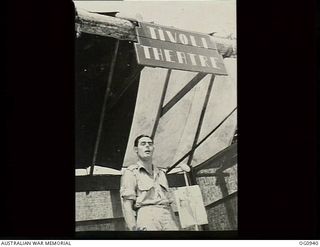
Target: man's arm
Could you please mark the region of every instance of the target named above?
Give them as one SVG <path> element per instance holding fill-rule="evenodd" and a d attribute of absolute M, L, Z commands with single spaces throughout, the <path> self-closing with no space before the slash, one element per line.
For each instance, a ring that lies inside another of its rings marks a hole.
<path fill-rule="evenodd" d="M 136 224 L 135 211 L 133 209 L 133 205 L 134 201 L 129 199 L 124 199 L 123 202 L 123 212 L 125 220 L 130 231 L 132 231 L 136 230 Z"/>
<path fill-rule="evenodd" d="M 126 169 L 123 174 L 121 179 L 121 183 L 120 194 L 123 200 L 122 199 L 123 209 L 123 213 L 125 221 L 130 231 L 135 230 L 136 223 L 135 212 L 133 208 L 136 198 L 136 178 L 132 170 L 128 169 Z"/>

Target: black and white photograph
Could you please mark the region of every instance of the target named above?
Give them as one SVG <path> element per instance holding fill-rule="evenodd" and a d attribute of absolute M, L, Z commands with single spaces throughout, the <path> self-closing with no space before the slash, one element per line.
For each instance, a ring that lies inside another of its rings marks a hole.
<path fill-rule="evenodd" d="M 310 246 L 319 244 L 319 175 L 317 121 L 317 96 L 320 71 L 317 65 L 320 23 L 316 22 L 317 4 L 315 0 L 299 1 L 177 0 L 137 0 L 99 1 L 66 0 L 58 2 L 36 1 L 9 1 L 5 4 L 4 51 L 5 61 L 0 100 L 2 123 L 1 198 L 0 243 L 5 246 L 37 245 L 46 246 L 110 245 L 168 246 L 173 245 L 260 246 Z"/>
<path fill-rule="evenodd" d="M 75 1 L 75 129 L 75 182 L 75 231 L 79 233 L 115 231 L 238 231 L 237 180 L 237 55 L 236 0 L 222 1 Z"/>

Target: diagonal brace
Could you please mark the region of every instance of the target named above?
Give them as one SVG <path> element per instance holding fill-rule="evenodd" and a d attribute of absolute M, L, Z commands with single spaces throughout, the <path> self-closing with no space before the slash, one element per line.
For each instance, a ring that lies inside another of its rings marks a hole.
<path fill-rule="evenodd" d="M 165 114 L 185 95 L 195 86 L 208 74 L 204 73 L 198 73 L 192 80 L 173 97 L 162 109 L 161 114 L 162 117 Z"/>

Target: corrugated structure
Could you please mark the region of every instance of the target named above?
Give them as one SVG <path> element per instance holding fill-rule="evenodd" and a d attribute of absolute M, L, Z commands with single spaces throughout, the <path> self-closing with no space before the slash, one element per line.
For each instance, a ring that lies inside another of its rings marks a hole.
<path fill-rule="evenodd" d="M 137 161 L 132 149 L 134 137 L 142 133 L 154 136 L 156 151 L 155 149 L 154 163 L 159 166 L 168 168 L 178 163 L 184 163 L 192 166 L 192 172 L 189 177 L 191 182 L 199 184 L 207 211 L 209 224 L 202 227 L 203 230 L 237 230 L 237 143 L 233 142 L 237 124 L 236 107 L 236 49 L 235 42 L 227 39 L 212 37 L 217 44 L 219 53 L 223 56 L 229 76 L 213 76 L 200 73 L 145 67 L 137 64 L 133 47 L 133 43 L 136 39 L 134 30 L 135 22 L 110 16 L 91 13 L 77 9 L 76 24 L 77 37 L 76 42 L 76 169 L 82 169 L 96 165 L 120 170 Z M 125 230 L 119 193 L 120 175 L 98 175 L 92 174 L 76 177 L 76 231 L 96 231 Z M 169 184 L 172 190 L 180 186 L 185 186 L 184 178 L 177 167 L 168 176 Z M 162 107 L 159 108 L 165 81 L 170 76 L 166 93 L 163 98 Z"/>

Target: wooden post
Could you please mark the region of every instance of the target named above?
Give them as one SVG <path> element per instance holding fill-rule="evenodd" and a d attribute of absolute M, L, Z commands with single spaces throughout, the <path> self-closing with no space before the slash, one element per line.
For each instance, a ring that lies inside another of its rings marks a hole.
<path fill-rule="evenodd" d="M 190 175 L 191 182 L 192 184 L 196 184 L 196 180 L 194 174 L 193 175 L 193 170 L 191 166 L 191 164 L 196 147 L 199 137 L 203 121 L 206 110 L 211 93 L 213 85 L 214 79 L 215 79 L 215 75 L 212 75 L 209 83 L 205 99 L 203 105 L 199 120 L 195 136 L 192 147 L 192 152 L 191 152 L 187 162 L 187 165 L 191 168 Z"/>
<path fill-rule="evenodd" d="M 189 180 L 188 182 L 187 172 L 182 173 L 184 174 L 184 178 L 185 180 L 186 186 L 189 186 Z"/>
<path fill-rule="evenodd" d="M 168 69 L 164 85 L 158 109 L 154 125 L 152 131 L 151 137 L 153 140 L 155 135 L 160 119 L 160 118 L 162 114 L 162 108 L 166 93 L 170 77 L 172 69 Z"/>
<path fill-rule="evenodd" d="M 198 140 L 200 133 L 204 117 L 208 103 L 212 89 L 215 76 L 216 75 L 212 75 L 210 80 L 206 95 L 205 99 L 200 116 L 196 132 L 192 147 L 192 152 L 191 152 L 187 162 L 187 164 L 191 169 L 189 174 L 191 183 L 193 185 L 197 184 L 196 183 L 196 179 L 193 173 L 193 170 L 191 164 Z M 200 230 L 199 225 L 196 224 L 195 226 L 195 230 L 198 231 Z M 187 186 L 189 186 L 188 183 Z"/>
<path fill-rule="evenodd" d="M 97 154 L 100 142 L 101 134 L 103 127 L 103 126 L 105 115 L 107 100 L 109 96 L 111 84 L 112 83 L 113 75 L 115 67 L 117 57 L 119 46 L 119 40 L 116 40 L 114 52 L 111 63 L 108 78 L 104 97 L 100 118 L 97 136 L 94 148 L 94 151 L 93 158 L 90 170 L 90 174 L 92 177 L 94 169 L 94 166 L 96 162 Z"/>
<path fill-rule="evenodd" d="M 113 218 L 119 218 L 123 217 L 122 206 L 120 196 L 120 191 L 118 190 L 110 190 L 110 195 L 112 210 L 113 214 Z M 125 224 L 123 224 L 123 221 L 116 221 L 114 222 L 115 226 L 115 230 L 118 231 L 124 231 L 125 228 Z"/>

